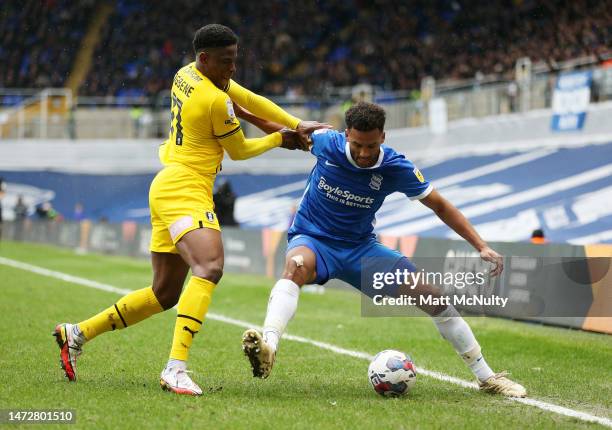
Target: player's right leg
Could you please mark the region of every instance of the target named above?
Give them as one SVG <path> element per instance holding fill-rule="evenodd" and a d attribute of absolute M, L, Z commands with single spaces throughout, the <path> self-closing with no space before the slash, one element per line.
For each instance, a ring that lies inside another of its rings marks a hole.
<path fill-rule="evenodd" d="M 439 298 L 443 296 L 439 288 L 419 281 L 416 285 L 393 285 L 389 295 L 394 295 L 414 297 L 419 308 L 430 316 L 443 338 L 450 343 L 477 379 L 481 390 L 508 396 L 524 397 L 526 393 L 525 388 L 506 377 L 506 372 L 495 373 L 488 365 L 483 356 L 480 346 L 467 322 L 462 318 L 453 305 L 446 304 L 442 301 L 432 300 L 431 304 L 422 302 L 418 297 Z M 395 273 L 397 269 L 401 272 L 413 272 L 417 270 L 412 262 L 396 251 L 392 250 L 377 242 L 373 242 L 355 249 L 352 254 L 352 258 L 359 261 L 362 255 L 374 259 L 373 264 L 378 265 L 377 269 L 384 273 Z M 352 285 L 360 284 L 361 272 L 353 270 L 352 277 L 343 272 L 339 277 Z M 373 287 L 369 284 L 361 287 L 362 292 L 369 295 L 373 292 Z M 354 267 L 359 266 L 355 262 Z"/>
<path fill-rule="evenodd" d="M 282 277 L 276 283 L 271 291 L 262 335 L 256 329 L 249 329 L 244 332 L 242 342 L 244 352 L 250 363 L 254 377 L 267 378 L 271 371 L 274 363 L 279 341 L 289 322 L 293 317 L 297 309 L 299 296 L 299 289 L 306 283 L 313 282 L 317 278 L 316 269 L 316 256 L 313 250 L 305 246 L 297 246 L 287 251 L 284 270 Z"/>
<path fill-rule="evenodd" d="M 191 269 L 192 274 L 178 302 L 174 333 L 169 359 L 161 374 L 160 383 L 162 389 L 179 394 L 194 395 L 202 395 L 202 390 L 190 377 L 187 373 L 187 361 L 189 357 L 189 352 L 196 334 L 198 334 L 206 316 L 213 292 L 222 275 L 224 261 L 221 234 L 216 223 L 216 228 L 199 228 L 186 232 L 176 245 L 178 250 Z"/>
<path fill-rule="evenodd" d="M 82 352 L 83 345 L 97 336 L 108 331 L 119 330 L 133 325 L 155 314 L 174 306 L 178 300 L 188 268 L 179 255 L 167 253 L 158 253 L 152 252 L 152 261 L 154 272 L 153 286 L 134 291 L 123 297 L 106 309 L 90 318 L 75 324 L 63 323 L 56 326 L 53 334 L 60 349 L 60 363 L 69 381 L 75 381 L 77 376 L 76 365 L 77 358 Z"/>

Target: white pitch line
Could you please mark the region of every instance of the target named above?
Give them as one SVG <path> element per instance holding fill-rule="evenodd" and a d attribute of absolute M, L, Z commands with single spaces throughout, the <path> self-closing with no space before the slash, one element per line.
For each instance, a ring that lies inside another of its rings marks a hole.
<path fill-rule="evenodd" d="M 101 283 L 91 280 L 51 270 L 14 260 L 0 257 L 0 264 L 2 264 L 41 275 L 84 286 L 109 292 L 112 292 L 123 295 L 130 293 L 132 290 L 118 288 L 110 285 Z"/>
<path fill-rule="evenodd" d="M 134 290 L 119 288 L 106 284 L 79 277 L 6 258 L 0 256 L 0 264 L 79 285 L 123 295 L 130 293 Z M 509 398 L 507 399 L 548 411 L 589 422 L 597 423 L 612 428 L 612 420 L 542 401 L 529 398 Z M 339 354 L 370 361 L 374 356 L 365 352 L 350 350 L 331 344 L 299 336 L 285 334 L 283 338 L 310 345 Z M 447 382 L 466 388 L 477 389 L 477 384 L 437 372 L 417 367 L 417 373 L 442 381 Z M 213 313 L 209 313 L 206 318 L 244 328 L 262 328 L 248 322 Z"/>

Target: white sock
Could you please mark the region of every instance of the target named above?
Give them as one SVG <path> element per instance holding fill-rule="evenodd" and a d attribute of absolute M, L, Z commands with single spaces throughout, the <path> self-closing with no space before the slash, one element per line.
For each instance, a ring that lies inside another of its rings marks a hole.
<path fill-rule="evenodd" d="M 485 360 L 481 353 L 481 349 L 472 332 L 469 326 L 452 305 L 449 305 L 445 310 L 432 318 L 439 331 L 443 338 L 450 342 L 455 350 L 462 358 L 466 364 L 472 371 L 479 381 L 484 381 L 495 374 Z"/>
<path fill-rule="evenodd" d="M 277 350 L 279 341 L 288 323 L 293 317 L 297 309 L 299 296 L 299 286 L 291 280 L 285 279 L 279 279 L 271 291 L 268 304 L 266 317 L 264 322 L 263 335 L 264 339 L 269 346 L 275 351 Z"/>
<path fill-rule="evenodd" d="M 168 360 L 166 367 L 168 369 L 175 368 L 183 370 L 186 370 L 187 366 L 186 361 L 171 358 L 171 359 Z"/>
<path fill-rule="evenodd" d="M 472 371 L 479 381 L 484 382 L 489 378 L 494 375 L 493 370 L 489 367 L 484 358 L 480 350 L 480 348 L 478 345 L 477 355 L 478 357 L 470 363 L 468 365 Z M 467 360 L 463 359 L 465 360 L 467 364 Z"/>

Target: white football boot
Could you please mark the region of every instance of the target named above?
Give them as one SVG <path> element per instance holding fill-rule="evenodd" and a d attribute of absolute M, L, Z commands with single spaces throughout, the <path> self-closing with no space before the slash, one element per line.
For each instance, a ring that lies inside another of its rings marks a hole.
<path fill-rule="evenodd" d="M 185 395 L 198 396 L 202 395 L 202 389 L 194 382 L 192 380 L 188 374 L 190 371 L 176 367 L 169 368 L 167 366 L 162 372 L 160 378 L 160 385 L 163 390 Z"/>
<path fill-rule="evenodd" d="M 275 352 L 263 339 L 259 332 L 253 329 L 249 329 L 244 332 L 242 342 L 242 346 L 244 353 L 249 359 L 254 377 L 258 377 L 264 379 L 270 375 L 275 359 Z"/>
<path fill-rule="evenodd" d="M 480 390 L 490 393 L 497 394 L 501 394 L 510 397 L 526 397 L 527 393 L 525 388 L 521 385 L 505 377 L 510 373 L 503 371 L 492 376 L 483 382 L 479 382 Z"/>
<path fill-rule="evenodd" d="M 68 323 L 63 323 L 57 325 L 52 333 L 60 349 L 60 365 L 69 381 L 76 381 L 77 376 L 76 367 L 76 362 L 77 358 L 82 352 L 82 343 L 79 343 L 77 337 L 73 332 L 73 325 Z"/>

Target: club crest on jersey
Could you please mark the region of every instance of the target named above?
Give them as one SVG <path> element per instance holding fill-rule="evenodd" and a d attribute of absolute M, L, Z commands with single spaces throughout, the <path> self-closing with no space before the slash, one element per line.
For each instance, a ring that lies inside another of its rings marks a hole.
<path fill-rule="evenodd" d="M 426 182 L 425 181 L 425 179 L 423 175 L 418 168 L 415 167 L 413 170 L 413 172 L 418 180 L 422 183 Z"/>
<path fill-rule="evenodd" d="M 379 174 L 373 174 L 371 177 L 370 184 L 369 182 L 369 187 L 374 190 L 380 190 L 382 185 L 383 176 Z"/>
<path fill-rule="evenodd" d="M 227 112 L 231 122 L 233 122 L 236 116 L 234 111 L 233 104 L 230 98 L 229 100 L 226 100 L 227 110 Z"/>
<path fill-rule="evenodd" d="M 214 214 L 211 212 L 206 212 L 206 216 L 208 221 L 210 222 L 214 222 Z"/>

